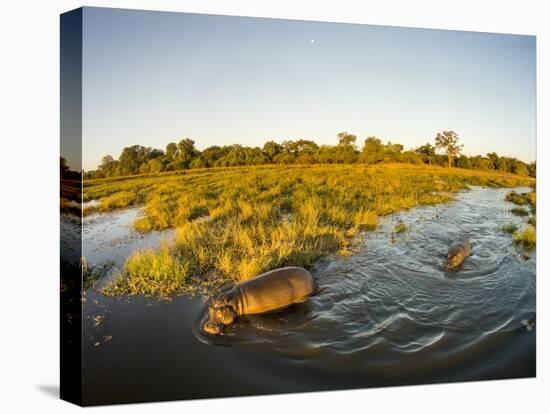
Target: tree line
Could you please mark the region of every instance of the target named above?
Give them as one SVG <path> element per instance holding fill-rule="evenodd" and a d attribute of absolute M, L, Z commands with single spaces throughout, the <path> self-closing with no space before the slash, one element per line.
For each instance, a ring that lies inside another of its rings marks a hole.
<path fill-rule="evenodd" d="M 357 136 L 347 132 L 337 133 L 337 145 L 318 145 L 314 141 L 302 139 L 281 142 L 269 141 L 261 147 L 249 147 L 240 145 L 212 146 L 201 151 L 196 148 L 194 140 L 186 138 L 176 143 L 169 143 L 164 150 L 136 145 L 124 148 L 116 161 L 111 155 L 104 156 L 96 170 L 86 171 L 83 178 L 91 179 L 200 168 L 274 164 L 340 164 L 394 162 L 435 165 L 473 169 L 502 171 L 523 175 L 536 176 L 536 163 L 527 164 L 515 158 L 500 156 L 493 152 L 485 155 L 469 156 L 462 154 L 462 146 L 455 131 L 443 131 L 436 136 L 433 144 L 427 143 L 415 149 L 407 150 L 400 144 L 389 142 L 384 143 L 379 138 L 372 136 L 365 139 L 361 148 L 357 147 Z"/>

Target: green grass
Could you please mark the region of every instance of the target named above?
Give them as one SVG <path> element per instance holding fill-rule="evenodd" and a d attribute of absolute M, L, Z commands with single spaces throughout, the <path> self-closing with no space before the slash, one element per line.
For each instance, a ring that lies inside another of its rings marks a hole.
<path fill-rule="evenodd" d="M 452 200 L 456 192 L 467 189 L 469 185 L 504 187 L 528 185 L 531 179 L 509 174 L 402 164 L 385 164 L 376 166 L 356 165 L 269 166 L 224 168 L 101 180 L 84 181 L 84 200 L 100 200 L 100 210 L 105 211 L 144 204 L 144 215 L 134 222 L 134 228 L 141 232 L 177 228 L 174 243 L 154 249 L 138 251 L 128 258 L 123 271 L 115 281 L 104 290 L 107 294 L 147 294 L 162 295 L 191 292 L 201 287 L 213 288 L 224 281 L 240 282 L 268 270 L 285 265 L 310 266 L 317 260 L 329 254 L 353 254 L 358 233 L 378 227 L 378 217 L 421 205 L 434 204 Z"/>
<path fill-rule="evenodd" d="M 510 191 L 512 192 L 507 193 L 505 199 L 505 200 L 513 203 L 517 205 L 528 205 L 529 203 L 528 193 L 526 193 L 520 194 L 514 191 Z"/>
<path fill-rule="evenodd" d="M 536 211 L 536 190 L 533 190 L 528 193 L 522 193 L 520 194 L 513 191 L 507 193 L 505 199 L 519 206 L 525 206 L 530 207 L 532 212 L 535 213 Z M 526 216 L 524 209 L 518 207 L 511 210 L 514 214 L 522 216 Z"/>
<path fill-rule="evenodd" d="M 400 224 L 395 225 L 392 231 L 394 233 L 402 233 L 407 231 L 408 229 L 407 225 L 403 223 L 398 223 Z"/>
<path fill-rule="evenodd" d="M 511 213 L 517 216 L 521 216 L 522 217 L 527 216 L 529 215 L 529 211 L 527 209 L 519 207 L 516 207 L 511 209 Z"/>
<path fill-rule="evenodd" d="M 518 227 L 514 224 L 506 224 L 501 227 L 501 230 L 506 233 L 512 234 L 518 230 Z"/>
<path fill-rule="evenodd" d="M 518 245 L 528 248 L 532 248 L 536 246 L 536 190 L 534 189 L 528 193 L 519 194 L 513 191 L 506 194 L 505 200 L 521 206 L 529 206 L 532 214 L 527 220 L 528 226 L 520 230 L 517 225 L 510 224 L 503 226 L 501 229 L 505 232 L 512 234 L 513 241 Z M 515 215 L 523 217 L 529 216 L 529 211 L 523 207 L 515 207 L 510 211 Z M 530 187 L 534 188 L 533 182 Z"/>
<path fill-rule="evenodd" d="M 145 249 L 134 252 L 130 258 L 126 261 L 124 269 L 126 275 L 132 275 L 131 279 L 127 279 L 121 274 L 111 283 L 104 288 L 104 293 L 111 295 L 117 295 L 126 293 L 162 295 L 168 292 L 176 292 L 181 286 L 185 285 L 186 279 L 190 276 L 193 269 L 189 261 L 181 260 L 176 254 L 175 256 L 165 244 L 158 249 Z"/>
<path fill-rule="evenodd" d="M 141 203 L 143 201 L 139 192 L 125 191 L 121 191 L 119 192 L 115 192 L 105 197 L 100 199 L 99 205 L 87 207 L 83 209 L 83 214 L 87 215 L 99 212 L 105 212 L 128 207 L 137 204 Z"/>
<path fill-rule="evenodd" d="M 528 226 L 523 230 L 519 230 L 515 232 L 512 237 L 515 243 L 522 245 L 527 248 L 533 248 L 536 244 L 536 229 L 532 226 Z"/>

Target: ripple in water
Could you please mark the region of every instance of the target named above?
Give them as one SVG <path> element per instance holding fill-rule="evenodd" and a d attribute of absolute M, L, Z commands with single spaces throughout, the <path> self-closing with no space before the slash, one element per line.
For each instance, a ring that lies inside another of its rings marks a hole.
<path fill-rule="evenodd" d="M 528 261 L 514 246 L 509 234 L 498 231 L 503 224 L 522 224 L 522 219 L 510 214 L 511 205 L 503 200 L 507 190 L 473 188 L 471 192 L 458 194 L 455 202 L 410 210 L 385 218 L 378 230 L 364 235 L 362 252 L 347 258 L 329 258 L 312 270 L 318 286 L 317 294 L 305 302 L 280 313 L 240 319 L 221 336 L 203 335 L 198 327 L 205 308 L 201 297 L 174 297 L 168 302 L 146 297 L 113 299 L 89 290 L 83 313 L 83 369 L 86 373 L 84 387 L 87 402 L 97 404 L 189 398 L 214 397 L 472 380 L 529 377 L 535 375 L 535 250 Z M 85 253 L 90 265 L 112 262 L 116 270 L 135 248 L 154 247 L 172 236 L 171 231 L 141 236 L 128 227 L 140 210 L 131 210 L 87 217 L 83 223 Z M 463 236 L 470 236 L 473 252 L 458 272 L 445 272 L 442 266 L 448 247 Z M 408 232 L 392 236 L 391 231 L 399 221 L 408 225 Z M 98 315 L 103 318 L 98 326 L 94 321 Z"/>
<path fill-rule="evenodd" d="M 458 194 L 456 201 L 440 205 L 417 208 L 387 217 L 376 231 L 365 233 L 361 252 L 347 258 L 335 258 L 318 265 L 313 271 L 319 292 L 307 301 L 283 312 L 243 319 L 228 329 L 224 338 L 212 339 L 215 343 L 262 346 L 293 358 L 304 358 L 322 354 L 324 359 L 345 355 L 363 358 L 368 353 L 370 364 L 388 365 L 407 355 L 422 356 L 434 360 L 473 352 L 489 338 L 522 328 L 521 320 L 533 320 L 535 312 L 535 251 L 531 252 L 531 258 L 525 261 L 512 242 L 510 235 L 500 231 L 501 226 L 508 223 L 521 224 L 521 219 L 510 214 L 511 204 L 504 202 L 506 191 L 474 187 L 471 191 Z M 472 241 L 472 253 L 458 271 L 445 271 L 442 267 L 449 246 L 467 236 Z M 405 223 L 409 229 L 404 233 L 392 235 L 392 227 L 399 222 Z"/>

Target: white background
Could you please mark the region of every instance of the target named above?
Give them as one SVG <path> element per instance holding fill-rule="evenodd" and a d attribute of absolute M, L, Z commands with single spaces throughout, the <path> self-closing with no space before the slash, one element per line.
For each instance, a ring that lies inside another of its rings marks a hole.
<path fill-rule="evenodd" d="M 58 399 L 58 261 L 59 85 L 59 13 L 84 5 L 76 1 L 8 1 L 3 1 L 0 13 L 0 177 L 2 185 L 0 192 L 0 411 L 5 412 L 71 412 L 79 409 Z M 430 386 L 416 386 L 336 392 L 284 395 L 105 407 L 101 410 L 121 412 L 180 412 L 189 410 L 207 412 L 292 412 L 300 410 L 308 412 L 381 412 L 466 413 L 489 412 L 507 413 L 548 411 L 550 404 L 544 393 L 550 393 L 546 324 L 548 289 L 543 277 L 548 269 L 548 253 L 547 190 L 548 154 L 549 78 L 550 13 L 545 10 L 545 1 L 432 1 L 418 0 L 359 2 L 340 0 L 332 2 L 288 0 L 268 1 L 222 0 L 98 1 L 88 0 L 85 5 L 181 11 L 253 16 L 498 32 L 537 35 L 538 111 L 538 241 L 537 379 L 496 381 Z"/>

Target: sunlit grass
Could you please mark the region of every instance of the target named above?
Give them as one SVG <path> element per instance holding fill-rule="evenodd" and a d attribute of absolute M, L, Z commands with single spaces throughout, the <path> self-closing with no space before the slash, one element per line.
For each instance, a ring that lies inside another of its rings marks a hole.
<path fill-rule="evenodd" d="M 151 249 L 137 250 L 126 262 L 124 268 L 125 274 L 119 276 L 111 283 L 104 288 L 104 292 L 111 295 L 130 294 L 155 294 L 162 295 L 168 292 L 174 292 L 184 285 L 187 278 L 194 271 L 193 264 L 188 260 L 179 260 L 177 255 L 165 245 L 155 250 Z"/>
<path fill-rule="evenodd" d="M 528 226 L 520 230 L 516 225 L 507 225 L 502 227 L 502 230 L 508 233 L 512 233 L 512 238 L 516 244 L 521 245 L 527 248 L 533 248 L 536 244 L 536 190 L 534 189 L 528 193 L 519 194 L 513 191 L 506 194 L 505 199 L 517 205 L 525 206 L 529 206 L 532 214 L 527 220 Z M 529 210 L 523 207 L 515 207 L 510 211 L 515 215 L 522 217 L 526 217 L 529 216 Z M 530 187 L 534 188 L 533 183 Z"/>
<path fill-rule="evenodd" d="M 529 201 L 529 203 L 534 210 L 536 210 L 536 191 L 530 191 L 532 192 L 528 193 L 527 197 Z"/>
<path fill-rule="evenodd" d="M 385 164 L 376 166 L 354 165 L 273 166 L 231 168 L 171 174 L 152 175 L 122 179 L 87 181 L 84 186 L 85 200 L 98 199 L 102 211 L 144 203 L 144 214 L 132 224 L 136 230 L 143 232 L 173 228 L 177 229 L 173 243 L 156 249 L 137 251 L 127 260 L 123 272 L 105 291 L 110 294 L 165 294 L 189 292 L 199 284 L 215 285 L 224 281 L 238 282 L 279 266 L 291 265 L 307 267 L 328 254 L 353 254 L 356 237 L 362 231 L 375 229 L 381 216 L 422 205 L 434 204 L 452 200 L 456 192 L 467 189 L 469 184 L 496 187 L 510 187 L 530 184 L 529 178 L 508 174 L 401 164 Z"/>
<path fill-rule="evenodd" d="M 523 230 L 519 230 L 515 232 L 512 237 L 515 243 L 523 245 L 524 247 L 531 248 L 536 245 L 536 231 L 534 227 L 529 225 Z"/>
<path fill-rule="evenodd" d="M 518 193 L 514 191 L 510 191 L 512 192 L 507 193 L 505 199 L 505 200 L 513 203 L 517 205 L 526 205 L 530 203 L 530 201 L 527 193 L 521 194 Z"/>
<path fill-rule="evenodd" d="M 513 191 L 506 194 L 506 200 L 520 206 L 527 206 L 531 208 L 532 212 L 536 213 L 536 190 L 533 190 L 528 193 L 523 193 L 519 194 Z M 523 213 L 521 208 L 516 208 L 512 209 L 518 212 L 517 216 L 518 215 L 528 215 Z"/>
<path fill-rule="evenodd" d="M 118 192 L 115 192 L 103 198 L 101 198 L 99 204 L 93 206 L 87 207 L 83 209 L 83 214 L 86 215 L 92 214 L 98 212 L 105 212 L 128 207 L 133 205 L 138 204 L 142 201 L 142 197 L 139 193 L 130 191 L 122 191 Z"/>

